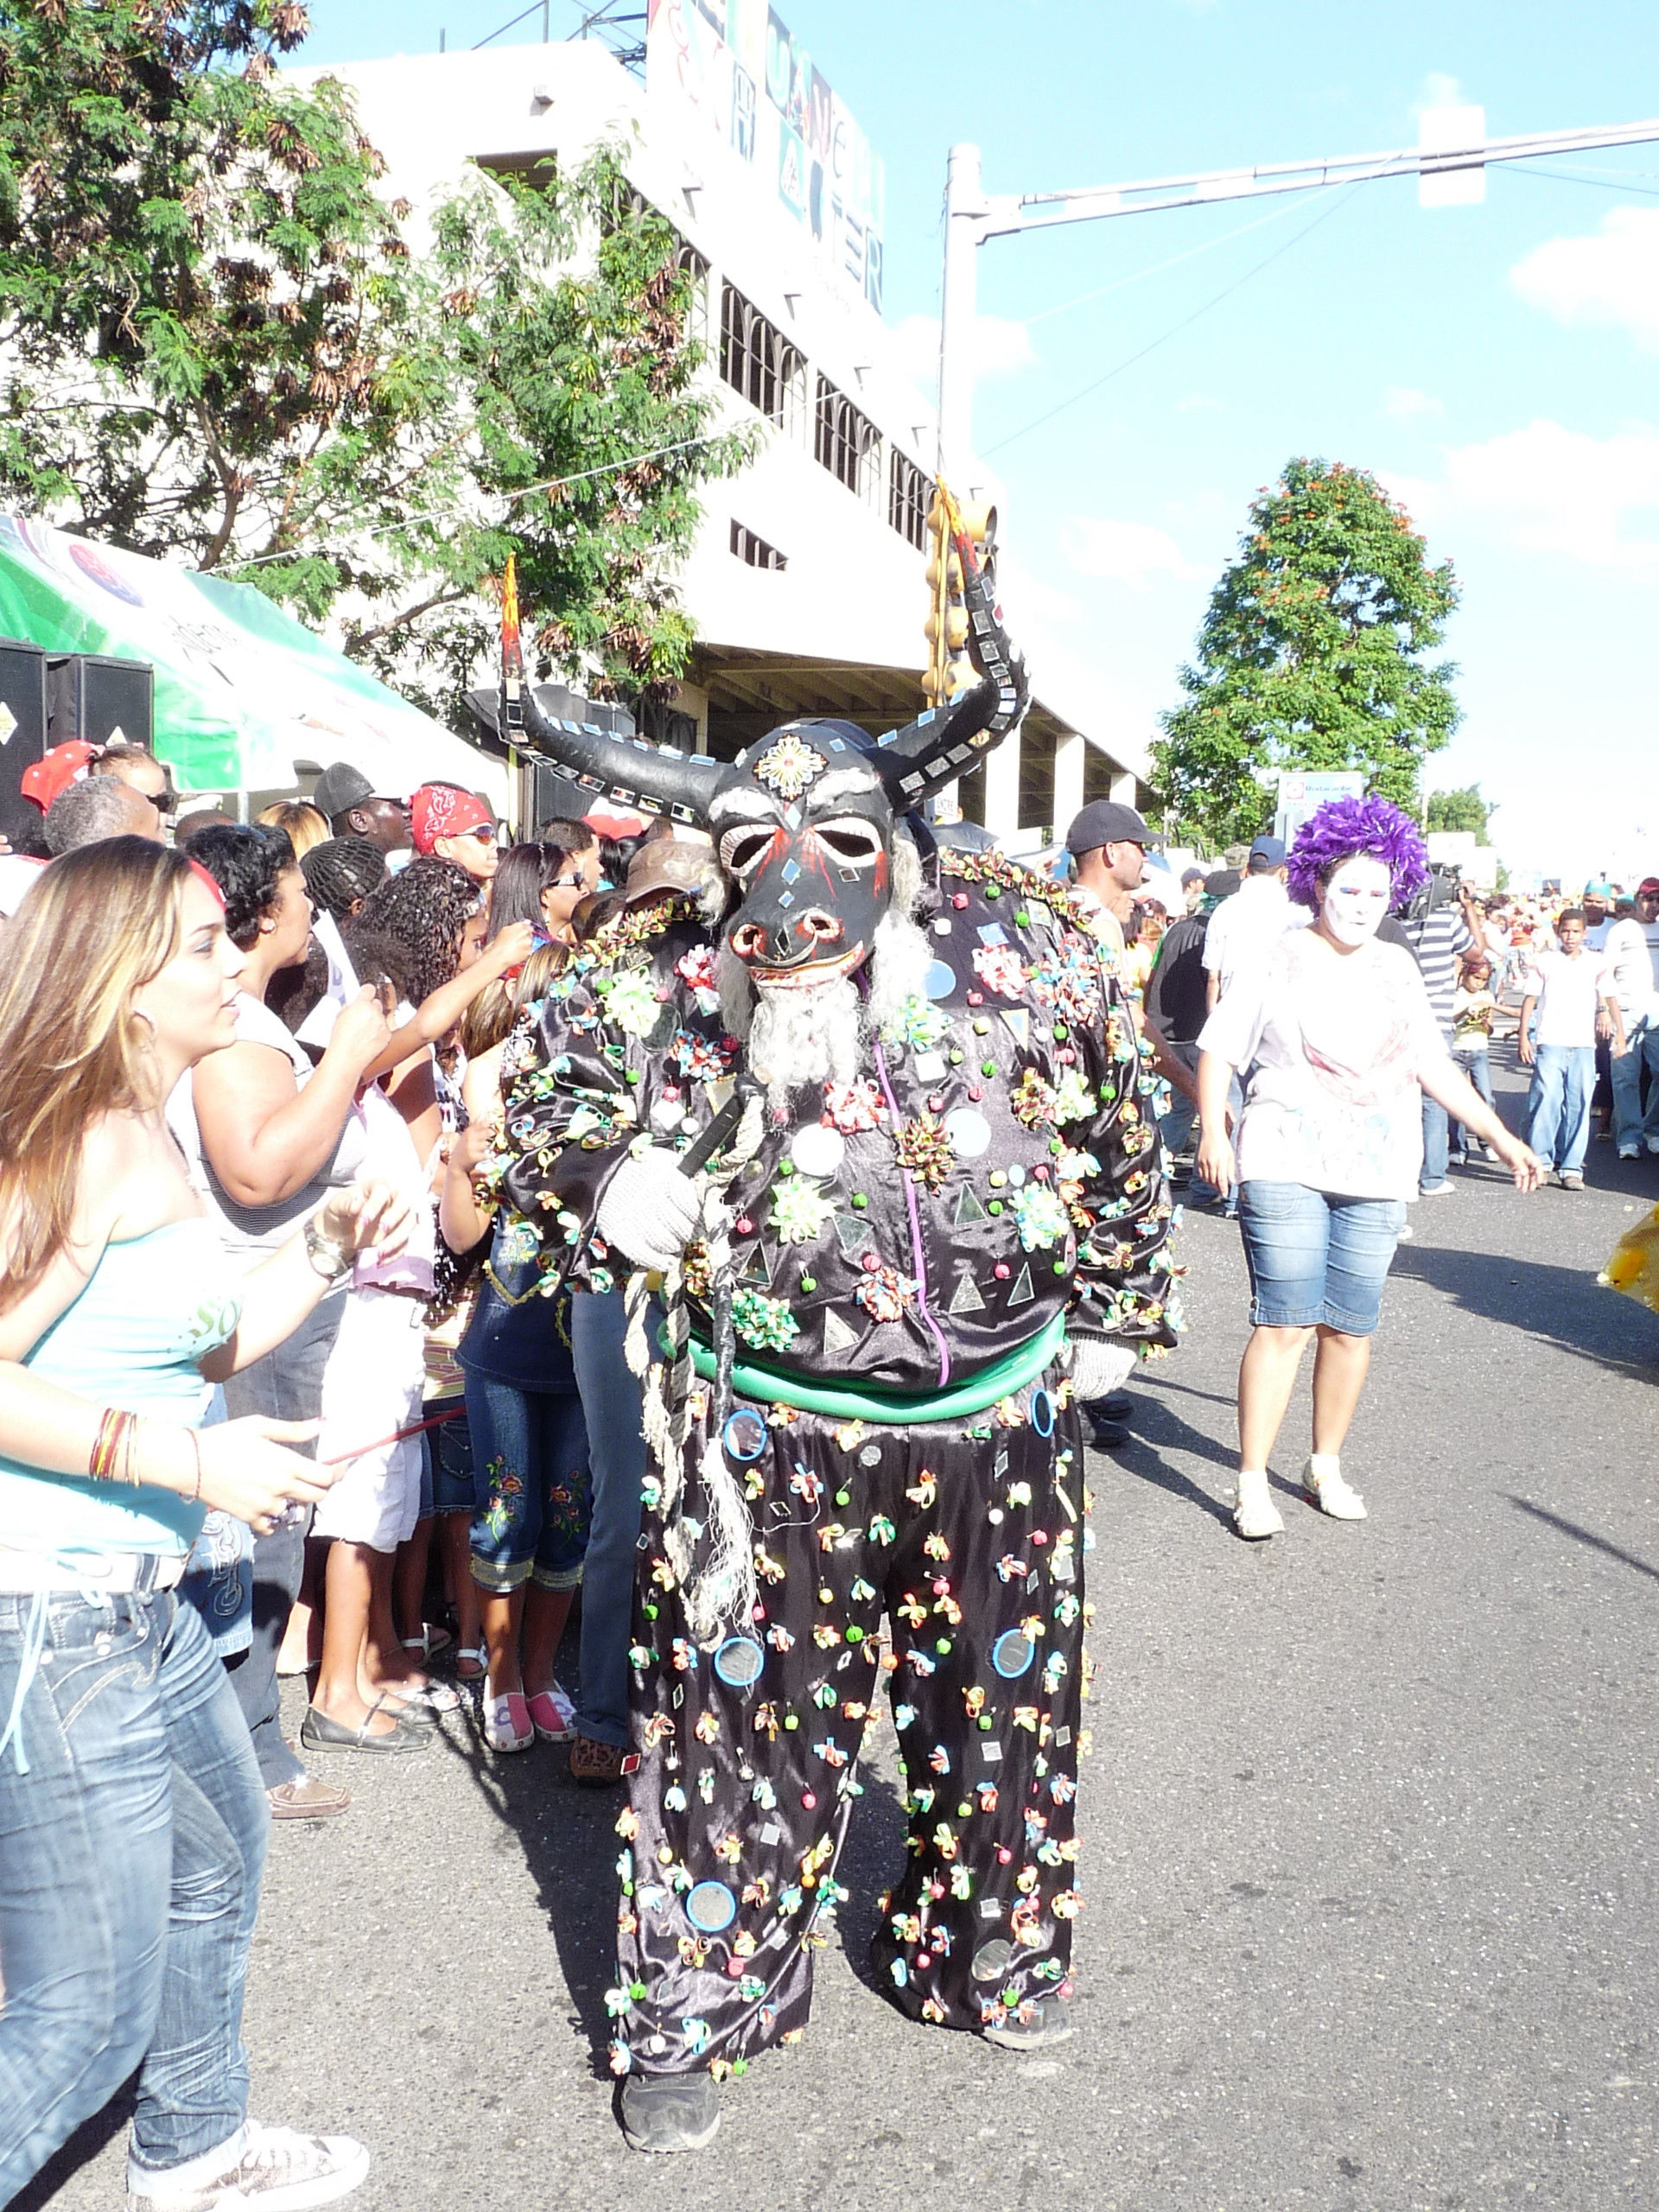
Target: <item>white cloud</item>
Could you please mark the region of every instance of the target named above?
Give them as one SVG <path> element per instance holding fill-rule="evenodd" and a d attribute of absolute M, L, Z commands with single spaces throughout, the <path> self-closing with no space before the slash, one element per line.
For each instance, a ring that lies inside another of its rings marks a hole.
<path fill-rule="evenodd" d="M 1431 500 L 1442 524 L 1452 516 L 1491 518 L 1518 545 L 1592 566 L 1649 574 L 1659 573 L 1659 539 L 1631 531 L 1632 519 L 1647 514 L 1659 524 L 1659 431 L 1640 425 L 1600 440 L 1545 419 L 1535 419 L 1522 429 L 1446 453 L 1446 491 Z"/>
<path fill-rule="evenodd" d="M 1027 325 L 1017 319 L 982 315 L 976 319 L 975 346 L 976 382 L 1018 372 L 1039 359 Z M 913 315 L 902 320 L 895 329 L 903 369 L 913 384 L 931 396 L 938 390 L 939 325 L 937 318 Z"/>
<path fill-rule="evenodd" d="M 1443 404 L 1437 398 L 1416 388 L 1389 385 L 1385 391 L 1382 411 L 1394 421 L 1405 422 L 1443 415 Z"/>
<path fill-rule="evenodd" d="M 1079 575 L 1141 588 L 1154 575 L 1166 575 L 1182 580 L 1196 579 L 1206 573 L 1186 561 L 1175 540 L 1167 531 L 1149 524 L 1099 518 L 1077 517 L 1065 534 L 1065 547 L 1070 567 Z"/>
<path fill-rule="evenodd" d="M 1563 324 L 1612 326 L 1628 330 L 1647 348 L 1659 353 L 1659 211 L 1616 207 L 1607 213 L 1597 234 L 1551 239 L 1525 257 L 1510 272 L 1510 282 L 1522 298 Z"/>

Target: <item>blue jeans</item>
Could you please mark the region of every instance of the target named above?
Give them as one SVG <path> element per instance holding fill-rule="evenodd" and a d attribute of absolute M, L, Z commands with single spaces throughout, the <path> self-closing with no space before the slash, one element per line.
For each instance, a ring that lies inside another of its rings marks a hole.
<path fill-rule="evenodd" d="M 1456 1066 L 1465 1075 L 1477 1093 L 1488 1106 L 1495 1109 L 1495 1097 L 1491 1078 L 1489 1052 L 1484 1050 L 1454 1056 Z M 1467 1154 L 1479 1141 L 1459 1122 L 1451 1125 L 1451 1149 Z"/>
<path fill-rule="evenodd" d="M 578 1727 L 582 1736 L 625 1749 L 629 1742 L 627 1651 L 630 1645 L 646 1451 L 642 1432 L 642 1386 L 627 1366 L 624 1351 L 626 1324 L 622 1292 L 577 1293 L 571 1300 L 571 1335 L 577 1378 L 588 1418 L 593 1491 L 592 1521 L 583 1577 Z"/>
<path fill-rule="evenodd" d="M 240 2035 L 245 1982 L 269 1829 L 269 1810 L 243 1715 L 199 1614 L 171 1592 L 143 1597 L 0 1596 L 0 1727 L 15 1711 L 21 1727 L 0 1758 L 0 1950 L 6 1985 L 0 2018 L 0 2202 L 5 2202 L 140 2068 L 132 2149 L 141 2166 L 163 2171 L 218 2147 L 238 2132 L 247 2113 L 247 2064 Z M 31 1676 L 27 1647 L 31 1621 L 46 1634 Z"/>
<path fill-rule="evenodd" d="M 1659 1026 L 1640 1016 L 1625 1024 L 1630 1048 L 1624 1055 L 1611 1058 L 1611 1071 L 1614 1103 L 1614 1132 L 1618 1147 L 1626 1149 L 1646 1140 L 1659 1141 Z M 1641 1106 L 1641 1079 L 1644 1065 L 1650 1081 L 1645 1119 Z"/>
<path fill-rule="evenodd" d="M 1422 1192 L 1432 1192 L 1443 1186 L 1447 1183 L 1450 1145 L 1448 1116 L 1444 1107 L 1424 1090 L 1421 1100 L 1423 1161 L 1419 1186 Z"/>
<path fill-rule="evenodd" d="M 247 1650 L 230 1662 L 232 1685 L 246 1719 L 262 1777 L 267 1789 L 305 1778 L 306 1769 L 282 1735 L 276 1662 L 303 1574 L 308 1508 L 287 1514 L 269 1534 L 253 1536 L 251 1640 Z M 284 1342 L 251 1365 L 228 1378 L 223 1388 L 229 1419 L 254 1414 L 295 1421 L 315 1420 L 321 1410 L 322 1375 L 345 1312 L 346 1292 L 328 1295 Z M 315 1455 L 314 1441 L 291 1446 L 308 1458 Z"/>
<path fill-rule="evenodd" d="M 1588 1143 L 1590 1101 L 1594 1084 L 1594 1045 L 1566 1047 L 1535 1046 L 1535 1060 L 1529 1100 L 1529 1142 L 1546 1165 L 1563 1173 L 1581 1173 Z"/>
<path fill-rule="evenodd" d="M 1251 1179 L 1239 1188 L 1239 1220 L 1253 1296 L 1250 1319 L 1255 1326 L 1302 1327 L 1322 1325 L 1351 1335 L 1369 1336 L 1377 1326 L 1382 1288 L 1405 1217 L 1404 1202 L 1329 1194 L 1296 1183 Z"/>
<path fill-rule="evenodd" d="M 468 1369 L 465 1371 L 467 1419 L 476 1462 L 479 1505 L 471 1527 L 473 1579 L 486 1591 L 507 1593 L 531 1581 L 549 1591 L 573 1590 L 582 1582 L 591 1501 L 588 1440 L 581 1398 L 573 1391 L 544 1392 L 523 1389 Z"/>

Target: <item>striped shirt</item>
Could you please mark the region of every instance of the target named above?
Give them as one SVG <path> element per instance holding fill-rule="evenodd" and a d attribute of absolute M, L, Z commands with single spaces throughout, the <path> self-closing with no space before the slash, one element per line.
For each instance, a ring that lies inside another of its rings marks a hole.
<path fill-rule="evenodd" d="M 1403 925 L 1421 969 L 1430 1006 L 1448 1046 L 1453 1037 L 1452 1003 L 1457 987 L 1459 956 L 1474 942 L 1459 906 L 1450 904 L 1439 906 L 1420 922 L 1407 921 Z"/>

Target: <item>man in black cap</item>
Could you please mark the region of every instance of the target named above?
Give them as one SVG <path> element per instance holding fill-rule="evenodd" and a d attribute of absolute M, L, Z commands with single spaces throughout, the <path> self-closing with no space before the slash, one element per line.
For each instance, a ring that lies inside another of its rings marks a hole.
<path fill-rule="evenodd" d="M 353 836 L 368 839 L 387 854 L 410 849 L 411 842 L 409 812 L 406 800 L 377 794 L 371 779 L 347 762 L 337 762 L 327 767 L 315 785 L 312 802 L 328 819 L 334 836 Z"/>
<path fill-rule="evenodd" d="M 1124 928 L 1134 912 L 1134 893 L 1144 879 L 1146 850 L 1156 841 L 1140 813 L 1133 806 L 1098 800 L 1084 806 L 1071 822 L 1065 842 L 1073 860 L 1076 884 L 1098 910 L 1103 926 L 1096 932 L 1122 959 L 1125 948 Z"/>
<path fill-rule="evenodd" d="M 1205 870 L 1195 865 L 1190 867 L 1182 872 L 1179 880 L 1185 912 L 1188 916 L 1196 915 L 1200 910 L 1205 887 Z"/>

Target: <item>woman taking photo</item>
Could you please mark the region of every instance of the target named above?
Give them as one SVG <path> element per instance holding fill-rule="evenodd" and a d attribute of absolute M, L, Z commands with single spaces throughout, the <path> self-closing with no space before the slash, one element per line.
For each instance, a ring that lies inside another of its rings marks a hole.
<path fill-rule="evenodd" d="M 44 873 L 8 926 L 0 1003 L 0 2201 L 8 2201 L 138 2067 L 127 2202 L 153 2210 L 255 2202 L 285 2189 L 294 2202 L 330 2202 L 364 2178 L 368 2154 L 350 2140 L 299 2135 L 249 2122 L 241 2005 L 270 1817 L 244 1718 L 200 1618 L 175 1587 L 207 1508 L 219 1507 L 261 1529 L 323 1495 L 331 1477 L 293 1450 L 307 1427 L 255 1415 L 199 1430 L 213 1384 L 265 1356 L 304 1319 L 361 1251 L 397 1250 L 406 1227 L 385 1192 L 370 1185 L 328 1192 L 261 1267 L 238 1277 L 188 1179 L 162 1105 L 192 1065 L 233 1045 L 243 954 L 230 943 L 217 886 L 183 855 L 128 836 L 68 854 Z"/>
<path fill-rule="evenodd" d="M 1508 1164 L 1521 1191 L 1537 1188 L 1541 1166 L 1478 1096 L 1444 1043 L 1417 963 L 1407 949 L 1376 940 L 1385 914 L 1428 880 L 1426 851 L 1414 823 L 1382 798 L 1332 801 L 1303 825 L 1289 856 L 1290 896 L 1316 913 L 1313 926 L 1286 935 L 1262 965 L 1230 986 L 1199 1035 L 1200 1176 L 1224 1193 L 1238 1184 L 1238 1216 L 1252 1287 L 1251 1333 L 1238 1383 L 1240 1466 L 1233 1523 L 1240 1536 L 1256 1541 L 1283 1532 L 1267 1471 L 1308 1337 L 1318 1338 L 1313 1386 L 1313 1449 L 1301 1478 L 1307 1502 L 1337 1519 L 1364 1518 L 1364 1501 L 1342 1476 L 1339 1455 L 1366 1376 L 1382 1288 L 1421 1166 L 1421 1094 L 1426 1091 Z M 1234 1072 L 1249 1073 L 1243 1114 L 1233 1139 L 1225 1128 L 1228 1088 Z"/>

